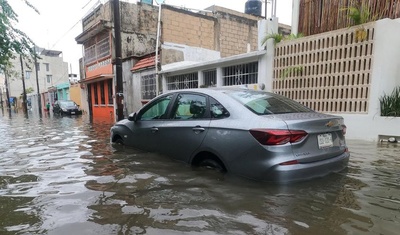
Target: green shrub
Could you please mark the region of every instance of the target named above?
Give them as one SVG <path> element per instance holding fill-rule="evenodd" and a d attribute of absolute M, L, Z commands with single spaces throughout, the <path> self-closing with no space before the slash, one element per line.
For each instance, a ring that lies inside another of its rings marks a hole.
<path fill-rule="evenodd" d="M 381 116 L 389 116 L 400 117 L 400 86 L 396 88 L 395 88 L 392 93 L 391 95 L 383 95 L 380 99 Z"/>

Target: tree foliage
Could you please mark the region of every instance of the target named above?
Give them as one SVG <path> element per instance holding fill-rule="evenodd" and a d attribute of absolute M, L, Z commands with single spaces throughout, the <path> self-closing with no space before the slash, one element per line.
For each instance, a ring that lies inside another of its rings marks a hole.
<path fill-rule="evenodd" d="M 0 68 L 4 69 L 15 54 L 19 54 L 26 58 L 30 58 L 32 56 L 36 56 L 33 50 L 34 44 L 30 38 L 23 32 L 14 26 L 18 23 L 18 14 L 14 11 L 10 5 L 7 0 L 0 0 Z M 27 0 L 21 0 L 29 7 L 39 14 L 39 11 Z"/>

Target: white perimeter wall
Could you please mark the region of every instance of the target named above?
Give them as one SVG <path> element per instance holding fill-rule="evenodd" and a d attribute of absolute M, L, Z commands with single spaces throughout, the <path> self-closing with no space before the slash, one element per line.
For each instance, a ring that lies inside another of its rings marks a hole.
<path fill-rule="evenodd" d="M 400 137 L 400 117 L 380 117 L 380 107 L 379 98 L 386 94 L 391 94 L 394 88 L 400 85 L 400 19 L 393 20 L 387 19 L 376 21 L 375 30 L 374 55 L 373 60 L 371 86 L 368 114 L 343 114 L 347 128 L 347 139 L 361 139 L 366 140 L 379 141 L 379 136 L 395 136 Z"/>

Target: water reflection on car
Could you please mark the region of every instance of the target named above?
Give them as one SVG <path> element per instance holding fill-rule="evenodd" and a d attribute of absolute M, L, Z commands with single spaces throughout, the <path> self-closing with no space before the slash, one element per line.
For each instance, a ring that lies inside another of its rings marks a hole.
<path fill-rule="evenodd" d="M 74 101 L 70 100 L 56 100 L 53 106 L 53 112 L 54 114 L 67 115 L 80 115 L 82 114 L 82 110 L 79 107 Z"/>
<path fill-rule="evenodd" d="M 338 172 L 347 167 L 350 155 L 345 142 L 346 127 L 343 118 L 339 116 L 318 113 L 288 98 L 272 93 L 239 88 L 204 88 L 202 89 L 180 90 L 160 95 L 151 101 L 138 111 L 130 115 L 128 119 L 121 120 L 112 127 L 110 139 L 112 143 L 118 143 L 149 151 L 160 153 L 195 166 L 202 166 L 228 172 L 248 178 L 265 181 L 286 182 L 306 180 L 317 177 L 321 177 L 333 172 Z"/>

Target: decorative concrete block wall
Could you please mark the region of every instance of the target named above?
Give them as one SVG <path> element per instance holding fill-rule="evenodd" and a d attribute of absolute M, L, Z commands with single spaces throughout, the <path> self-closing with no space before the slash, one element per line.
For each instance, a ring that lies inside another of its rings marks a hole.
<path fill-rule="evenodd" d="M 317 35 L 282 42 L 276 45 L 274 60 L 274 70 L 273 91 L 296 100 L 305 105 L 315 110 L 323 112 L 340 113 L 368 113 L 373 56 L 374 38 L 374 23 L 363 25 L 363 26 L 334 31 Z"/>

